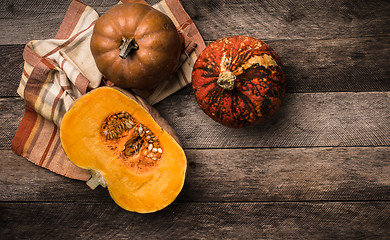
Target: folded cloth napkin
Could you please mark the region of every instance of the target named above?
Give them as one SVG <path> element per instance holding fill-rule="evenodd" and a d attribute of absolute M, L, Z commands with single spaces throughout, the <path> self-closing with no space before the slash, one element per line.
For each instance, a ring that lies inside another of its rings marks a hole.
<path fill-rule="evenodd" d="M 99 16 L 94 9 L 78 1 L 74 0 L 70 5 L 66 13 L 63 21 L 54 39 L 34 40 L 26 44 L 23 54 L 24 64 L 22 76 L 17 93 L 25 100 L 25 112 L 12 142 L 12 150 L 17 154 L 40 166 L 67 177 L 86 181 L 90 176 L 89 171 L 77 167 L 70 162 L 62 148 L 59 133 L 60 124 L 63 116 L 69 109 L 75 100 L 90 90 L 98 87 L 106 83 L 96 66 L 90 50 L 90 40 L 94 25 Z M 164 0 L 152 6 L 169 16 L 185 40 L 185 49 L 182 54 L 179 69 L 168 79 L 151 91 L 137 91 L 136 93 L 145 99 L 149 104 L 153 105 L 190 83 L 193 64 L 200 53 L 205 47 L 205 43 L 195 25 L 178 0 Z"/>

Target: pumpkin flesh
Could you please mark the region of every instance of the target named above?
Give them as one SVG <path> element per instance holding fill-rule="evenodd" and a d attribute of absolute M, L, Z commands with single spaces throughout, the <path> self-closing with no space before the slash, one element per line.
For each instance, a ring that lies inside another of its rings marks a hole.
<path fill-rule="evenodd" d="M 217 40 L 209 45 L 200 55 L 195 63 L 192 75 L 192 85 L 197 102 L 204 112 L 214 120 L 228 127 L 237 128 L 252 126 L 271 116 L 279 107 L 284 96 L 285 92 L 285 78 L 278 55 L 267 45 L 263 42 L 257 39 L 245 36 L 235 36 Z"/>
<path fill-rule="evenodd" d="M 145 109 L 135 101 L 113 88 L 101 87 L 83 96 L 74 105 L 65 115 L 61 124 L 61 141 L 66 154 L 73 163 L 79 167 L 96 171 L 104 178 L 111 196 L 118 205 L 127 210 L 144 213 L 157 211 L 169 205 L 177 196 L 183 187 L 186 169 L 186 158 L 184 152 L 172 136 L 159 126 Z M 115 137 L 109 137 L 104 133 L 105 120 L 113 116 L 117 118 L 125 113 L 130 116 L 134 124 L 127 129 L 118 130 Z M 141 143 L 135 152 L 126 150 L 132 150 L 133 142 L 137 139 Z M 149 143 L 146 136 L 152 136 L 158 139 Z M 148 149 L 150 144 L 157 145 L 159 150 Z M 140 125 L 144 132 L 139 134 Z M 148 154 L 153 156 L 147 157 Z"/>

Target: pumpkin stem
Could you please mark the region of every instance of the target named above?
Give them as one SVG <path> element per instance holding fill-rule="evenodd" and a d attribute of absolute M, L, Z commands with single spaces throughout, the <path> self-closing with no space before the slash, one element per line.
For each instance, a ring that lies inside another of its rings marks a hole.
<path fill-rule="evenodd" d="M 217 82 L 217 84 L 221 87 L 227 90 L 233 90 L 235 81 L 236 80 L 236 76 L 232 72 L 228 71 L 225 71 L 220 73 Z"/>
<path fill-rule="evenodd" d="M 134 38 L 129 38 L 123 37 L 122 40 L 122 42 L 120 46 L 120 52 L 119 56 L 124 59 L 133 51 L 135 51 L 139 49 L 139 45 L 137 43 Z"/>
<path fill-rule="evenodd" d="M 106 182 L 104 178 L 98 171 L 94 170 L 90 170 L 91 176 L 91 177 L 87 182 L 86 184 L 92 189 L 94 189 L 100 185 L 105 188 L 106 186 Z"/>

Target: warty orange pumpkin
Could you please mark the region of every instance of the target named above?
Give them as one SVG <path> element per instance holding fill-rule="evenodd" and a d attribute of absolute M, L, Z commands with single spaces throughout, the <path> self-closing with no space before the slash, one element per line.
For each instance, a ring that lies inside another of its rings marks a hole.
<path fill-rule="evenodd" d="M 286 82 L 284 73 L 280 59 L 277 53 L 262 41 L 248 36 L 234 36 L 217 40 L 213 42 L 204 49 L 197 59 L 194 66 L 192 74 L 192 85 L 196 100 L 203 111 L 214 120 L 226 126 L 233 128 L 238 128 L 252 126 L 264 120 L 272 115 L 279 107 L 285 94 L 285 88 Z"/>

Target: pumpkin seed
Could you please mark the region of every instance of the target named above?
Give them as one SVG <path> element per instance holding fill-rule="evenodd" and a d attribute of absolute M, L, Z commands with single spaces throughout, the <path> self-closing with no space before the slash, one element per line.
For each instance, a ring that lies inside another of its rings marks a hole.
<path fill-rule="evenodd" d="M 112 138 L 117 138 L 117 134 L 114 132 L 112 132 Z"/>
<path fill-rule="evenodd" d="M 112 132 L 109 132 L 107 138 L 109 140 L 111 140 L 113 137 Z"/>
<path fill-rule="evenodd" d="M 124 126 L 128 129 L 129 129 L 133 128 L 133 124 L 132 124 L 128 121 L 126 122 L 124 122 Z"/>

